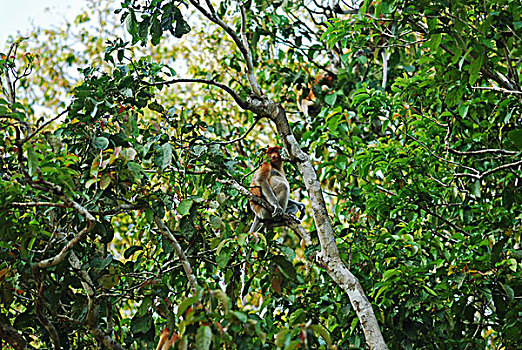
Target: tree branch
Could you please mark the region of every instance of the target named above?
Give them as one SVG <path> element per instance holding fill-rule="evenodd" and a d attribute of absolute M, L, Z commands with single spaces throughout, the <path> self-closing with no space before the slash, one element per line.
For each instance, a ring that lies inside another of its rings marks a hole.
<path fill-rule="evenodd" d="M 148 86 L 158 86 L 174 84 L 179 83 L 199 83 L 211 85 L 218 87 L 227 92 L 235 101 L 242 109 L 248 110 L 249 106 L 247 102 L 242 99 L 233 89 L 226 85 L 212 80 L 203 79 L 187 78 L 177 78 L 179 79 L 174 79 L 166 81 L 160 82 L 150 83 L 152 82 L 143 81 L 144 84 Z"/>
<path fill-rule="evenodd" d="M 85 217 L 87 221 L 86 227 L 81 230 L 76 236 L 67 243 L 57 255 L 53 257 L 39 262 L 34 265 L 32 269 L 42 269 L 57 265 L 66 257 L 67 253 L 77 245 L 94 227 L 96 220 L 92 214 L 83 207 L 74 201 L 65 196 L 61 196 L 66 203 L 68 207 L 73 209 Z"/>
<path fill-rule="evenodd" d="M 247 78 L 254 94 L 259 97 L 262 97 L 263 95 L 256 79 L 254 66 L 253 64 L 251 51 L 245 36 L 245 41 L 241 40 L 235 31 L 219 18 L 209 1 L 207 1 L 211 14 L 201 6 L 198 1 L 193 0 L 189 0 L 192 5 L 207 18 L 221 27 L 232 39 L 240 51 L 245 61 L 247 68 Z M 240 4 L 242 19 L 242 32 L 246 32 L 246 28 L 243 24 L 246 20 L 246 16 L 244 10 L 244 6 Z"/>
<path fill-rule="evenodd" d="M 198 283 L 194 274 L 191 266 L 183 250 L 175 237 L 164 223 L 158 216 L 154 216 L 154 220 L 163 236 L 172 244 L 180 260 L 185 271 L 187 277 L 191 286 L 192 293 L 196 295 Z"/>
<path fill-rule="evenodd" d="M 15 350 L 23 350 L 27 349 L 27 344 L 23 337 L 22 337 L 14 327 L 9 324 L 2 322 L 2 319 L 8 319 L 3 314 L 0 318 L 0 339 L 4 340 Z"/>
<path fill-rule="evenodd" d="M 497 172 L 500 171 L 517 167 L 522 165 L 522 160 L 516 162 L 505 164 L 489 170 L 482 173 L 475 174 L 465 173 L 458 173 L 454 175 L 457 177 L 471 177 L 480 180 L 485 177 Z"/>
<path fill-rule="evenodd" d="M 59 118 L 66 114 L 66 113 L 70 110 L 66 109 L 53 118 L 49 119 L 48 121 L 43 124 L 38 128 L 31 134 L 26 137 L 20 141 L 19 142 L 20 144 L 24 144 L 25 143 L 31 139 L 36 135 L 43 129 L 48 125 Z"/>
<path fill-rule="evenodd" d="M 259 121 L 261 119 L 257 118 L 256 118 L 250 128 L 241 136 L 235 139 L 228 141 L 213 141 L 209 143 L 204 144 L 207 145 L 214 145 L 212 144 L 226 145 L 234 143 L 242 140 L 252 131 Z"/>
<path fill-rule="evenodd" d="M 522 95 L 522 91 L 518 91 L 510 90 L 504 88 L 498 87 L 472 87 L 472 89 L 481 90 L 487 90 L 499 92 L 506 94 L 509 94 Z"/>
<path fill-rule="evenodd" d="M 448 151 L 453 154 L 460 155 L 477 155 L 491 153 L 495 153 L 505 155 L 515 155 L 521 152 L 498 149 L 484 149 L 473 151 L 459 151 L 454 149 L 448 148 Z"/>

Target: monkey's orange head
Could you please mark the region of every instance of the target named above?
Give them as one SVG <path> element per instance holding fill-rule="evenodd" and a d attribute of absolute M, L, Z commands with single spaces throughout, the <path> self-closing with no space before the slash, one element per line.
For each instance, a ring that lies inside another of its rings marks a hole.
<path fill-rule="evenodd" d="M 278 146 L 274 146 L 272 147 L 268 147 L 266 152 L 268 156 L 269 156 L 271 160 L 280 160 L 281 158 L 279 150 L 283 148 L 280 147 Z"/>
<path fill-rule="evenodd" d="M 268 155 L 269 155 L 273 153 L 279 153 L 279 150 L 283 148 L 280 147 L 278 146 L 271 146 L 273 147 L 268 147 L 266 152 L 267 154 Z"/>

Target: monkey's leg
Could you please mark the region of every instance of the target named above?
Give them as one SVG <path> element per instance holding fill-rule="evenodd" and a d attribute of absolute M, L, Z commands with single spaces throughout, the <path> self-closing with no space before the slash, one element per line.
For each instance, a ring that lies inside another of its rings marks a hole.
<path fill-rule="evenodd" d="M 304 216 L 304 212 L 305 206 L 304 204 L 291 199 L 288 200 L 288 205 L 286 211 L 287 214 L 290 214 L 296 216 L 300 222 L 303 216 Z M 300 214 L 298 217 L 297 214 L 298 210 Z"/>
<path fill-rule="evenodd" d="M 256 233 L 260 228 L 262 223 L 260 218 L 256 215 L 254 215 L 254 220 L 250 228 L 249 233 Z"/>

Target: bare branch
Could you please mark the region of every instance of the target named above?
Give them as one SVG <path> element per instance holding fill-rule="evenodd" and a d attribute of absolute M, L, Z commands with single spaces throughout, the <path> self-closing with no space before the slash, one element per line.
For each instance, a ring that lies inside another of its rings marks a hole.
<path fill-rule="evenodd" d="M 232 96 L 236 103 L 243 109 L 248 110 L 249 106 L 247 102 L 242 99 L 233 89 L 226 85 L 212 80 L 203 79 L 187 78 L 177 78 L 179 79 L 174 79 L 166 81 L 160 82 L 150 83 L 152 82 L 143 81 L 144 84 L 150 86 L 158 86 L 174 84 L 179 83 L 201 83 L 211 85 L 218 87 L 222 89 Z"/>
<path fill-rule="evenodd" d="M 67 243 L 57 255 L 53 257 L 39 262 L 34 265 L 32 269 L 42 269 L 57 265 L 66 257 L 67 253 L 77 245 L 94 227 L 96 220 L 92 214 L 83 207 L 74 201 L 68 198 L 69 197 L 62 196 L 62 200 L 64 200 L 68 206 L 76 211 L 85 217 L 87 221 L 86 227 L 81 230 L 76 236 Z"/>
<path fill-rule="evenodd" d="M 189 261 L 179 243 L 175 237 L 170 231 L 169 229 L 159 217 L 154 216 L 154 220 L 163 236 L 172 244 L 180 260 L 185 271 L 187 277 L 191 286 L 192 293 L 196 295 L 198 284 Z"/>
<path fill-rule="evenodd" d="M 465 173 L 458 173 L 454 175 L 457 177 L 471 177 L 480 180 L 485 177 L 497 172 L 508 169 L 511 169 L 522 165 L 522 160 L 516 162 L 505 164 L 489 170 L 482 173 L 475 174 Z"/>
<path fill-rule="evenodd" d="M 495 153 L 505 155 L 515 155 L 521 152 L 498 149 L 484 149 L 473 151 L 459 151 L 454 149 L 448 148 L 448 152 L 458 155 L 478 155 L 482 154 Z"/>
<path fill-rule="evenodd" d="M 243 3 L 240 3 L 241 17 L 242 17 L 241 34 L 245 50 L 242 52 L 246 62 L 248 71 L 247 76 L 252 89 L 255 95 L 259 97 L 264 96 L 258 83 L 255 74 L 255 70 L 253 65 L 253 61 L 252 54 L 248 41 L 246 33 L 246 15 L 244 5 Z"/>
<path fill-rule="evenodd" d="M 255 77 L 255 71 L 252 59 L 252 54 L 247 42 L 244 43 L 239 37 L 236 32 L 218 17 L 215 12 L 212 6 L 207 2 L 211 12 L 209 12 L 200 5 L 198 1 L 194 0 L 189 0 L 192 5 L 200 12 L 211 21 L 215 23 L 221 27 L 229 35 L 236 45 L 240 51 L 245 61 L 247 68 L 247 77 L 253 92 L 256 96 L 261 97 L 263 96 L 259 86 Z M 245 20 L 246 22 L 243 5 L 241 3 L 240 5 L 242 16 L 242 21 Z"/>
<path fill-rule="evenodd" d="M 19 142 L 17 143 L 22 144 L 23 144 L 30 140 L 31 139 L 36 135 L 43 129 L 51 123 L 64 115 L 68 112 L 68 109 L 66 109 L 53 118 L 50 119 L 43 124 L 38 128 L 31 134 L 26 137 Z"/>
<path fill-rule="evenodd" d="M 70 206 L 64 203 L 43 202 L 14 202 L 6 205 L 6 207 L 21 207 L 19 208 L 28 207 L 37 207 L 41 206 L 42 207 L 52 207 L 69 208 Z"/>
<path fill-rule="evenodd" d="M 506 94 L 522 95 L 522 91 L 518 91 L 510 90 L 504 88 L 498 87 L 472 87 L 472 89 L 481 90 L 487 90 L 499 92 Z"/>
<path fill-rule="evenodd" d="M 250 128 L 241 136 L 235 139 L 228 141 L 213 141 L 209 143 L 206 143 L 206 145 L 214 145 L 212 144 L 226 145 L 230 144 L 243 140 L 254 128 L 257 124 L 259 122 L 260 118 L 256 118 Z"/>

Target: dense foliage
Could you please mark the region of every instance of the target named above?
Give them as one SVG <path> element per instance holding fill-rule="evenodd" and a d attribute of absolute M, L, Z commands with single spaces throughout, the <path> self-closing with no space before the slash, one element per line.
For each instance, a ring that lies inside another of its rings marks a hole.
<path fill-rule="evenodd" d="M 224 86 L 245 100 L 250 95 L 243 56 L 229 36 L 196 7 L 169 1 L 124 1 L 116 11 L 99 11 L 104 27 L 124 25 L 128 34 L 115 38 L 107 28 L 100 32 L 44 33 L 52 38 L 45 50 L 36 44 L 41 36 L 16 41 L 0 58 L 0 71 L 3 94 L 0 103 L 0 335 L 9 348 L 94 348 L 98 345 L 106 348 L 151 349 L 164 326 L 179 335 L 178 348 L 296 349 L 365 348 L 365 337 L 347 296 L 313 260 L 317 247 L 304 245 L 297 234 L 285 227 L 264 231 L 256 241 L 247 234 L 252 218 L 247 199 L 231 182 L 248 187 L 252 171 L 262 159 L 262 148 L 280 141 L 268 119 L 260 119 L 239 107 Z M 301 147 L 312 157 L 328 203 L 341 257 L 359 280 L 372 304 L 387 344 L 392 349 L 516 349 L 522 341 L 522 250 L 520 246 L 522 215 L 522 38 L 522 4 L 518 1 L 366 1 L 329 6 L 327 1 L 255 1 L 246 2 L 246 29 L 260 88 L 285 108 Z M 239 33 L 242 21 L 238 4 L 222 0 L 215 8 L 215 15 Z M 295 198 L 311 204 L 293 164 L 285 165 Z M 314 236 L 316 225 L 308 214 L 302 226 Z M 90 21 L 87 13 L 78 17 L 77 28 Z M 83 42 L 78 52 L 64 39 Z M 197 282 L 191 284 L 187 261 Z M 69 71 L 79 66 L 79 75 Z"/>

